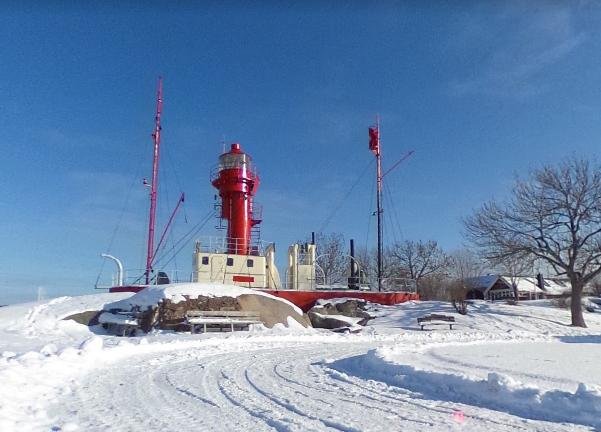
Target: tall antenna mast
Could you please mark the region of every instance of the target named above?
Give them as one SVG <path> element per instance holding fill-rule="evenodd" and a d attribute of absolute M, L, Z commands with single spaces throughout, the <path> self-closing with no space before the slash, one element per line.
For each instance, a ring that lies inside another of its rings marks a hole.
<path fill-rule="evenodd" d="M 381 205 L 382 201 L 381 197 L 382 187 L 381 151 L 380 142 L 380 123 L 379 116 L 376 116 L 376 125 L 369 128 L 369 149 L 375 154 L 377 165 L 376 175 L 377 193 L 376 199 L 377 207 L 376 215 L 377 213 L 377 275 L 378 291 L 382 290 L 382 227 L 382 209 Z"/>
<path fill-rule="evenodd" d="M 162 94 L 162 77 L 159 76 L 158 80 L 156 113 L 155 120 L 155 127 L 152 134 L 153 142 L 153 156 L 152 175 L 150 195 L 150 206 L 146 264 L 145 273 L 145 282 L 148 286 L 150 282 L 150 275 L 152 271 L 152 263 L 154 256 L 154 238 L 156 219 L 156 212 L 157 190 L 159 162 L 159 157 L 161 130 L 161 126 L 160 122 L 161 118 L 163 101 Z"/>
<path fill-rule="evenodd" d="M 376 126 L 377 130 L 377 148 L 378 150 L 376 155 L 377 167 L 377 233 L 378 243 L 377 247 L 378 273 L 378 291 L 382 291 L 382 272 L 383 268 L 382 257 L 383 242 L 382 221 L 382 185 L 381 153 L 380 140 L 380 123 L 379 116 L 377 116 Z"/>

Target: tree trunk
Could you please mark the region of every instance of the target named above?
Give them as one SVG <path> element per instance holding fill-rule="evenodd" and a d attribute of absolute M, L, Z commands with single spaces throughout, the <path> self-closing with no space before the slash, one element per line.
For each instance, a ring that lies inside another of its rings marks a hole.
<path fill-rule="evenodd" d="M 579 277 L 577 276 L 571 278 L 572 293 L 571 296 L 571 316 L 572 326 L 578 327 L 582 327 L 587 328 L 586 324 L 584 320 L 582 308 L 582 298 L 583 284 Z"/>

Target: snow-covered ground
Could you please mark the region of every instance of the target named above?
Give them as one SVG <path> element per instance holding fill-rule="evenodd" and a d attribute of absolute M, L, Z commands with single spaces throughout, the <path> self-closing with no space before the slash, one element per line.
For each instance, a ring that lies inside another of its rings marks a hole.
<path fill-rule="evenodd" d="M 270 329 L 258 327 L 246 332 L 200 335 L 159 332 L 136 338 L 118 338 L 62 318 L 126 298 L 128 294 L 104 294 L 78 297 L 65 297 L 45 302 L 0 308 L 0 431 L 44 431 L 251 430 L 423 431 L 428 430 L 544 431 L 599 430 L 601 426 L 601 313 L 585 313 L 589 329 L 569 328 L 569 312 L 552 307 L 548 302 L 521 303 L 517 306 L 480 302 L 471 305 L 467 316 L 458 315 L 450 305 L 438 302 L 412 302 L 395 306 L 372 306 L 377 317 L 360 334 L 340 335 L 323 330 L 277 327 Z M 432 312 L 453 315 L 457 322 L 453 331 L 442 326 L 420 332 L 416 318 Z"/>

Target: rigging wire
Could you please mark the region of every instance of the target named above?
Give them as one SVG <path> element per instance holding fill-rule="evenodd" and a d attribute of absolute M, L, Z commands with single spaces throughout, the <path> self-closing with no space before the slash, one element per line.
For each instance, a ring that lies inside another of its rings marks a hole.
<path fill-rule="evenodd" d="M 183 190 L 179 177 L 178 172 L 173 161 L 169 147 L 165 147 L 164 154 L 170 166 L 170 170 L 167 170 L 164 165 L 161 165 L 161 174 L 165 180 L 169 180 L 167 177 L 167 173 L 174 172 L 173 176 L 180 191 Z M 170 226 L 166 234 L 167 240 L 161 245 L 160 249 L 155 251 L 156 257 L 152 258 L 154 262 L 155 258 L 159 263 L 163 256 L 167 254 L 167 247 L 169 240 L 172 244 L 172 249 L 174 246 L 174 226 Z M 160 185 L 163 193 L 164 191 L 165 198 L 162 202 L 163 212 L 168 213 L 170 209 L 168 207 L 171 202 L 169 191 L 168 181 L 163 181 Z M 188 223 L 187 216 L 185 209 L 185 202 L 181 202 L 181 206 L 184 214 L 184 219 L 185 223 Z M 177 262 L 175 262 L 176 270 L 177 273 Z"/>
<path fill-rule="evenodd" d="M 373 210 L 374 199 L 375 183 L 372 185 L 370 197 L 369 213 L 368 220 L 366 236 L 365 243 L 365 247 L 366 253 L 369 253 L 368 244 L 369 246 L 369 237 L 371 226 L 372 219 L 375 214 Z"/>
<path fill-rule="evenodd" d="M 214 215 L 214 211 L 210 211 L 207 215 L 198 225 L 197 223 L 197 229 L 189 236 L 190 238 L 179 247 L 179 249 L 172 254 L 171 258 L 161 265 L 165 267 L 175 259 L 183 249 L 183 248 L 187 246 L 187 242 L 197 234 L 206 224 Z M 181 242 L 181 238 L 177 243 Z"/>
<path fill-rule="evenodd" d="M 389 207 L 388 208 L 389 204 L 388 196 L 386 193 L 384 187 L 383 190 L 384 192 L 383 196 L 383 200 L 384 204 L 386 207 L 387 211 L 383 213 L 383 227 L 384 227 L 392 228 L 388 230 L 392 235 L 392 240 L 396 242 L 396 232 L 394 228 L 394 226 L 390 227 L 391 223 L 390 211 L 388 211 Z M 384 237 L 382 240 L 383 244 L 384 242 Z"/>
<path fill-rule="evenodd" d="M 118 217 L 117 222 L 111 234 L 109 241 L 108 246 L 105 253 L 110 254 L 112 248 L 117 235 L 119 231 L 127 208 L 130 200 L 132 191 L 136 183 L 140 177 L 139 175 L 141 170 L 142 162 L 141 158 L 139 158 L 135 173 L 128 187 L 125 200 Z M 97 287 L 103 272 L 107 260 L 103 258 L 97 278 L 94 286 Z"/>
<path fill-rule="evenodd" d="M 402 231 L 400 225 L 398 216 L 392 195 L 391 191 L 387 184 L 384 185 L 385 194 L 388 198 L 389 205 L 391 210 L 389 213 L 389 219 L 392 226 L 393 236 L 396 243 L 400 239 L 402 239 Z M 398 239 L 396 234 L 398 233 Z"/>
<path fill-rule="evenodd" d="M 175 242 L 172 246 L 171 251 L 178 247 L 183 243 L 186 244 L 186 242 L 190 240 L 190 238 L 197 234 L 197 233 L 215 214 L 214 210 L 211 210 L 195 225 L 183 236 Z M 165 266 L 164 261 L 166 258 L 166 256 L 162 256 L 157 262 L 156 265 L 157 267 L 161 266 Z"/>
<path fill-rule="evenodd" d="M 185 247 L 190 238 L 197 234 L 204 226 L 214 215 L 215 212 L 212 210 L 202 219 L 196 224 L 183 236 L 177 241 L 173 244 L 173 249 L 179 245 L 183 242 L 183 244 L 177 253 L 179 253 L 183 247 Z M 170 260 L 166 263 L 161 262 L 165 259 L 165 255 L 161 259 L 156 262 L 154 266 L 157 268 L 166 266 Z M 139 282 L 144 276 L 144 274 L 142 274 L 133 282 L 134 284 Z"/>
<path fill-rule="evenodd" d="M 399 235 L 397 227 L 397 224 L 395 224 L 395 219 L 393 213 L 394 212 L 389 211 L 387 217 L 388 223 L 390 228 L 389 230 L 392 234 L 392 239 L 394 243 L 398 243 L 400 238 Z M 389 198 L 390 207 L 392 207 L 392 205 Z"/>
<path fill-rule="evenodd" d="M 160 200 L 161 205 L 163 214 L 168 214 L 169 210 L 168 206 L 171 201 L 169 193 L 168 181 L 167 180 L 165 167 L 161 166 L 160 173 L 165 181 L 160 183 L 161 195 L 164 193 L 165 199 Z M 153 262 L 164 251 L 166 246 L 166 242 L 161 245 L 160 249 L 154 251 Z M 169 230 L 166 234 L 167 238 L 169 239 L 172 233 L 171 226 Z"/>
<path fill-rule="evenodd" d="M 165 153 L 167 156 L 167 160 L 170 165 L 173 172 L 174 172 L 174 176 L 178 187 L 180 191 L 180 192 L 185 190 L 182 186 L 178 172 L 176 164 L 174 162 L 172 156 L 171 158 L 171 153 L 167 147 Z M 185 210 L 185 205 L 182 205 L 182 209 L 184 214 L 184 220 L 187 225 L 188 222 L 187 214 Z"/>
<path fill-rule="evenodd" d="M 174 257 L 174 269 L 175 275 L 177 280 L 179 280 L 179 274 L 178 265 L 176 257 Z M 172 246 L 172 251 L 174 248 L 174 240 L 172 235 L 170 239 L 171 240 Z"/>
<path fill-rule="evenodd" d="M 348 197 L 350 196 L 354 189 L 363 177 L 374 162 L 373 158 L 365 167 L 352 185 L 348 192 L 345 195 L 338 203 L 319 228 L 318 232 L 322 232 L 327 226 L 335 215 L 336 213 L 342 206 Z"/>

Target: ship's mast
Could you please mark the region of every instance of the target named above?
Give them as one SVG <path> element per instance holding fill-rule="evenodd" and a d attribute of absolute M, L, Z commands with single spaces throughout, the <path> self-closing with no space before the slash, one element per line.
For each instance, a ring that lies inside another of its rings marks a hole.
<path fill-rule="evenodd" d="M 382 204 L 382 186 L 383 178 L 392 171 L 397 168 L 400 164 L 413 155 L 414 151 L 412 149 L 404 155 L 385 172 L 382 174 L 381 158 L 380 125 L 379 116 L 377 116 L 375 125 L 369 128 L 369 149 L 375 154 L 377 165 L 376 175 L 377 191 L 376 199 L 377 205 L 376 215 L 377 213 L 377 275 L 378 291 L 382 291 L 382 284 L 383 262 L 382 258 L 383 250 L 383 232 L 382 217 L 383 213 Z"/>
<path fill-rule="evenodd" d="M 383 239 L 382 228 L 382 201 L 381 197 L 382 193 L 382 176 L 381 163 L 379 117 L 378 116 L 376 123 L 377 139 L 377 148 L 376 157 L 377 167 L 376 171 L 377 191 L 377 195 L 376 199 L 377 203 L 377 267 L 378 291 L 382 291 L 382 270 L 383 266 L 382 259 L 382 243 Z"/>
<path fill-rule="evenodd" d="M 376 212 L 377 218 L 377 275 L 378 291 L 382 290 L 382 220 L 382 198 L 381 200 L 382 184 L 381 153 L 380 141 L 379 116 L 377 116 L 375 125 L 369 128 L 369 148 L 375 155 L 377 164 L 376 177 L 377 193 L 376 198 L 377 208 Z"/>
<path fill-rule="evenodd" d="M 156 114 L 155 119 L 155 127 L 152 134 L 153 142 L 153 154 L 152 177 L 150 188 L 150 202 L 149 221 L 147 247 L 147 255 L 145 273 L 145 283 L 149 285 L 152 268 L 152 263 L 154 256 L 154 239 L 156 219 L 156 207 L 159 163 L 161 128 L 160 122 L 161 118 L 163 100 L 162 95 L 162 77 L 158 77 L 158 81 Z"/>

